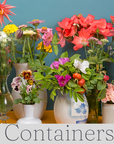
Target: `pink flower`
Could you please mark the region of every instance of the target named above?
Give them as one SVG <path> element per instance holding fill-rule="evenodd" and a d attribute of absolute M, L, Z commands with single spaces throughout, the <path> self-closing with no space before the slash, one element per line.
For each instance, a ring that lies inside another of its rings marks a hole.
<path fill-rule="evenodd" d="M 25 24 L 21 25 L 17 28 L 20 28 L 27 27 L 27 25 L 23 25 Z"/>
<path fill-rule="evenodd" d="M 59 60 L 59 64 L 60 64 L 64 65 L 66 62 L 70 62 L 70 59 L 68 58 L 60 58 Z"/>
<path fill-rule="evenodd" d="M 20 83 L 21 78 L 19 77 L 15 77 L 14 79 L 13 77 L 13 82 L 17 84 L 19 81 Z"/>
<path fill-rule="evenodd" d="M 12 90 L 19 91 L 20 91 L 20 83 L 16 83 L 12 82 L 11 85 L 11 87 L 14 89 Z"/>
<path fill-rule="evenodd" d="M 45 32 L 52 30 L 50 31 L 54 30 L 46 27 L 41 27 L 43 28 L 37 29 L 37 30 L 42 33 L 45 34 L 43 33 L 47 33 Z"/>
<path fill-rule="evenodd" d="M 81 48 L 85 45 L 88 45 L 89 44 L 88 39 L 91 37 L 89 32 L 87 32 L 83 27 L 79 32 L 79 38 L 78 36 L 74 36 L 74 40 L 71 42 L 76 45 L 72 48 L 75 50 L 75 51 L 80 49 Z"/>
<path fill-rule="evenodd" d="M 27 84 L 26 89 L 27 94 L 29 94 L 30 91 L 31 93 L 32 89 L 32 85 L 28 85 Z"/>
<path fill-rule="evenodd" d="M 60 86 L 60 87 L 64 87 L 66 84 L 71 78 L 71 76 L 67 74 L 65 77 L 59 75 L 55 75 L 56 80 L 57 79 Z"/>
<path fill-rule="evenodd" d="M 31 24 L 33 24 L 31 25 L 37 26 L 41 23 L 42 23 L 46 22 L 44 20 L 40 20 L 36 19 L 30 22 L 26 22 Z"/>
<path fill-rule="evenodd" d="M 47 46 L 49 46 L 52 41 L 53 35 L 52 30 L 50 30 L 45 33 L 44 34 L 42 37 L 43 41 L 43 44 Z"/>
<path fill-rule="evenodd" d="M 59 62 L 58 61 L 54 61 L 50 66 L 53 70 L 54 68 L 57 69 L 59 68 Z"/>

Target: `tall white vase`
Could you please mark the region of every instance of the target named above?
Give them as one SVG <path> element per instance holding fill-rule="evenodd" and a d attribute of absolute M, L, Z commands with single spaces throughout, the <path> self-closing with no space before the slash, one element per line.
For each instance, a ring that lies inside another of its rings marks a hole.
<path fill-rule="evenodd" d="M 77 124 L 86 123 L 88 116 L 88 105 L 85 95 L 84 96 L 84 102 L 82 102 L 78 100 L 78 102 L 75 102 L 73 96 L 71 99 L 68 94 L 64 94 L 63 97 L 59 91 L 58 94 L 55 100 L 54 105 L 54 113 L 55 119 L 57 123 L 66 123 Z"/>
<path fill-rule="evenodd" d="M 45 110 L 46 110 L 47 102 L 42 101 L 41 100 L 39 104 L 35 103 L 37 104 L 35 104 L 34 117 L 41 119 L 43 115 Z M 20 104 L 14 104 L 14 108 L 13 108 L 15 115 L 17 118 L 18 119 L 25 117 L 24 108 L 23 110 L 23 105 L 19 103 Z M 16 76 L 17 76 L 24 70 L 26 70 L 30 69 L 28 63 L 15 63 L 12 65 L 14 65 L 16 72 Z M 45 88 L 44 90 L 39 92 L 39 96 L 40 98 L 45 100 L 46 101 L 47 101 L 47 92 Z M 22 97 L 21 96 L 19 93 L 20 92 L 12 91 L 12 95 L 13 99 L 14 100 Z"/>
<path fill-rule="evenodd" d="M 17 122 L 17 124 L 42 124 L 42 122 L 39 118 L 35 118 L 34 115 L 34 111 L 35 105 L 23 105 L 24 109 L 24 116 L 25 114 L 24 118 L 20 118 Z"/>

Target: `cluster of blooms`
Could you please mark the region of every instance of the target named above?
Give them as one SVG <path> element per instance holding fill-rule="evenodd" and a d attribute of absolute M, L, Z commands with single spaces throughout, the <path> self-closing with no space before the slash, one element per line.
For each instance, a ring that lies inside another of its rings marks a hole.
<path fill-rule="evenodd" d="M 59 27 L 56 27 L 57 32 L 58 30 L 58 35 L 60 39 L 59 41 L 59 45 L 60 43 L 61 47 L 63 47 L 65 46 L 65 42 L 67 41 L 72 43 L 76 46 L 73 47 L 74 50 L 77 50 L 83 47 L 84 46 L 89 45 L 89 41 L 88 39 L 92 37 L 97 38 L 96 40 L 99 42 L 98 40 L 103 39 L 108 39 L 106 38 L 114 35 L 114 29 L 113 25 L 114 21 L 114 16 L 111 16 L 112 23 L 107 23 L 105 19 L 94 20 L 95 16 L 89 14 L 86 18 L 81 14 L 77 15 L 72 15 L 74 16 L 70 18 L 66 18 L 61 21 L 63 22 L 58 22 Z"/>
<path fill-rule="evenodd" d="M 22 72 L 18 77 L 13 78 L 13 83 L 12 81 L 11 85 L 13 89 L 13 90 L 18 91 L 20 92 L 22 88 L 23 90 L 23 85 L 27 86 L 26 87 L 26 93 L 29 94 L 32 90 L 32 88 L 35 88 L 35 81 L 33 75 L 32 77 L 32 73 L 31 70 L 27 70 L 26 72 L 25 70 L 23 71 Z"/>
<path fill-rule="evenodd" d="M 74 69 L 75 68 L 79 69 L 82 73 L 86 73 L 86 70 L 85 72 L 86 68 L 89 68 L 89 62 L 85 60 L 85 61 L 82 62 L 76 59 L 74 61 L 73 67 L 74 65 Z M 65 77 L 60 75 L 55 75 L 55 77 L 57 80 L 60 86 L 60 87 L 64 87 L 67 83 L 67 82 L 73 77 L 68 74 L 66 74 Z M 60 64 L 63 65 L 67 62 L 70 62 L 70 58 L 59 58 L 59 60 L 57 61 L 55 61 L 50 65 L 51 69 L 55 69 L 53 68 L 58 69 Z"/>
<path fill-rule="evenodd" d="M 112 101 L 110 102 L 114 103 L 114 85 L 110 83 L 107 83 L 108 88 L 106 90 L 106 97 L 100 101 L 104 102 L 102 103 L 106 103 Z"/>

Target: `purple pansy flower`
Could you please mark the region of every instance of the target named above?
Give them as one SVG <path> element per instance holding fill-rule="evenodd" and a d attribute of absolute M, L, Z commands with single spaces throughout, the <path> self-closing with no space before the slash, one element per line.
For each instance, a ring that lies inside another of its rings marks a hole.
<path fill-rule="evenodd" d="M 60 86 L 60 87 L 64 87 L 66 84 L 71 78 L 71 76 L 67 74 L 65 77 L 59 75 L 55 75 L 56 80 L 57 79 Z"/>
<path fill-rule="evenodd" d="M 57 69 L 59 68 L 59 62 L 58 61 L 54 61 L 50 66 L 53 70 L 54 68 Z"/>
<path fill-rule="evenodd" d="M 64 65 L 66 62 L 70 62 L 70 59 L 68 58 L 60 58 L 59 60 L 59 64 L 60 64 Z"/>

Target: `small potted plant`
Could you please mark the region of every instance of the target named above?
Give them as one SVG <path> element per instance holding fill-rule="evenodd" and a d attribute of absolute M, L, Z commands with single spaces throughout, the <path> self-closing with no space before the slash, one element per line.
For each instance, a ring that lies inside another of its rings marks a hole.
<path fill-rule="evenodd" d="M 105 98 L 104 98 L 101 100 L 103 104 L 102 109 L 102 122 L 105 123 L 114 123 L 114 83 L 112 80 L 112 83 L 107 83 L 106 94 Z"/>
<path fill-rule="evenodd" d="M 37 118 L 34 117 L 35 112 L 34 109 L 34 104 L 37 103 L 39 104 L 41 99 L 42 101 L 43 99 L 42 100 L 38 95 L 38 93 L 40 89 L 40 85 L 38 85 L 37 81 L 35 81 L 31 70 L 26 70 L 28 71 L 23 70 L 20 74 L 20 75 L 12 79 L 14 80 L 12 81 L 11 85 L 14 91 L 19 92 L 19 93 L 21 96 L 21 97 L 14 100 L 15 105 L 16 104 L 21 103 L 23 106 L 25 114 L 24 118 L 19 119 L 17 122 L 19 124 L 34 124 L 41 123 L 41 120 Z"/>

